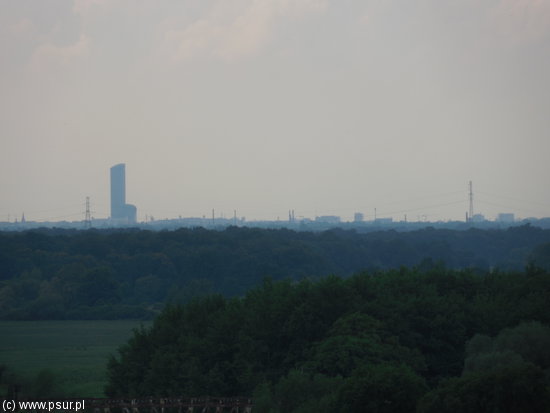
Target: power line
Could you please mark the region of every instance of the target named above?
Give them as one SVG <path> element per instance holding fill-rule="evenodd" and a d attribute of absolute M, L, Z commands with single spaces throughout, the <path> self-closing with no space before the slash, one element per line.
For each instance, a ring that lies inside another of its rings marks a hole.
<path fill-rule="evenodd" d="M 469 181 L 469 215 L 468 220 L 470 223 L 473 219 L 474 213 L 473 200 L 473 196 L 472 181 Z"/>
<path fill-rule="evenodd" d="M 84 224 L 85 228 L 91 228 L 92 224 L 91 220 L 90 205 L 90 199 L 87 195 L 86 200 L 86 207 Z"/>
<path fill-rule="evenodd" d="M 465 200 L 461 200 L 459 201 L 454 201 L 446 203 L 433 205 L 414 208 L 400 210 L 396 211 L 392 211 L 382 214 L 384 216 L 392 215 L 401 214 L 420 211 L 427 210 L 435 208 L 447 206 L 459 204 L 463 204 Z M 373 217 L 373 214 L 368 215 L 368 214 L 364 216 L 367 217 Z"/>
<path fill-rule="evenodd" d="M 550 204 L 543 203 L 535 201 L 527 201 L 523 199 L 520 199 L 512 197 L 505 195 L 499 195 L 483 191 L 478 191 L 478 194 L 479 193 L 493 197 L 507 200 L 522 204 L 528 204 L 530 205 L 535 204 L 542 207 L 550 209 Z"/>
<path fill-rule="evenodd" d="M 508 210 L 518 210 L 524 212 L 531 213 L 543 216 L 545 213 L 540 210 L 535 210 L 530 208 L 518 207 L 510 207 L 509 205 L 505 205 L 488 201 L 482 200 L 481 200 L 477 202 L 480 203 L 484 205 L 490 205 L 490 206 L 502 208 Z"/>

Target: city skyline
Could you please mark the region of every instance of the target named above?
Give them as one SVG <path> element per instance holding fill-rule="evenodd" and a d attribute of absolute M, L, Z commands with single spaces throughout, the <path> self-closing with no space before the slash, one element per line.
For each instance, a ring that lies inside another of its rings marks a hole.
<path fill-rule="evenodd" d="M 431 223 L 458 222 L 462 221 L 474 223 L 489 222 L 513 223 L 528 219 L 544 219 L 548 216 L 536 217 L 532 216 L 524 217 L 516 215 L 513 208 L 509 208 L 506 212 L 501 211 L 494 216 L 487 216 L 481 211 L 475 209 L 473 186 L 471 180 L 468 184 L 468 200 L 453 201 L 435 205 L 425 205 L 417 209 L 401 210 L 392 209 L 388 210 L 380 210 L 376 207 L 370 212 L 354 210 L 352 216 L 330 215 L 326 214 L 335 214 L 339 211 L 315 211 L 314 215 L 296 215 L 294 209 L 288 209 L 288 223 L 311 222 L 334 224 L 346 223 L 375 222 L 382 224 L 405 222 L 424 222 Z M 79 206 L 84 206 L 86 210 L 81 213 L 77 212 L 64 216 L 34 220 L 28 222 L 68 222 L 79 223 L 80 219 L 73 217 L 83 214 L 85 221 L 89 215 L 92 220 L 103 225 L 124 226 L 156 221 L 154 215 L 145 213 L 142 218 L 138 219 L 136 206 L 126 203 L 126 184 L 125 163 L 120 163 L 110 167 L 110 214 L 101 213 L 97 216 L 90 216 L 98 212 L 91 210 L 90 198 L 86 196 L 86 202 Z M 235 223 L 244 224 L 247 220 L 246 216 L 237 215 L 237 209 L 232 210 L 232 215 L 224 211 L 217 211 L 213 207 L 210 213 L 206 214 L 167 216 L 160 217 L 156 219 L 170 221 L 201 220 L 207 223 L 223 222 L 228 224 Z M 437 213 L 425 213 L 445 205 L 468 205 L 469 210 L 465 212 L 464 219 L 432 219 Z M 248 220 L 248 223 L 255 222 L 287 222 L 285 216 L 279 216 Z M 11 220 L 9 216 L 7 220 L 1 222 L 19 222 L 16 214 Z M 26 222 L 25 212 L 22 212 L 20 223 Z M 449 195 L 456 196 L 461 190 L 441 195 Z M 513 201 L 512 197 L 496 197 Z M 483 192 L 483 196 L 495 196 Z M 487 204 L 482 200 L 482 205 Z M 347 212 L 352 210 L 348 207 Z M 65 219 L 70 217 L 74 219 Z"/>
<path fill-rule="evenodd" d="M 50 2 L 1 2 L 0 14 L 0 221 L 20 219 L 23 213 L 28 221 L 83 218 L 85 198 L 90 197 L 94 218 L 110 217 L 109 167 L 123 161 L 131 178 L 125 185 L 133 203 L 139 207 L 137 219 L 211 216 L 211 211 L 231 217 L 235 211 L 249 220 L 285 220 L 289 209 L 304 217 L 338 215 L 349 221 L 357 211 L 372 219 L 375 207 L 380 217 L 463 221 L 468 210 L 468 182 L 473 180 L 475 212 L 494 220 L 498 213 L 513 213 L 519 218 L 550 216 L 550 193 L 547 189 L 550 118 L 547 111 L 550 106 L 550 2 L 498 0 L 453 3 L 430 0 L 419 3 L 366 0 L 262 0 L 161 2 L 126 0 L 54 0 Z"/>

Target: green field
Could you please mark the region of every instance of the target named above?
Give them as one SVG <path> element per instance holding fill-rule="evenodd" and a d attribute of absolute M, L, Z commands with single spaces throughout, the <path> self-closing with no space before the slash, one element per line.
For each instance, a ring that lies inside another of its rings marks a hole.
<path fill-rule="evenodd" d="M 5 365 L 18 377 L 27 382 L 32 381 L 42 369 L 48 369 L 52 372 L 56 389 L 66 396 L 81 397 L 103 397 L 103 389 L 106 383 L 106 362 L 110 354 L 115 354 L 118 347 L 126 342 L 131 335 L 134 328 L 138 328 L 142 324 L 148 326 L 151 322 L 116 320 L 114 321 L 0 321 L 0 365 Z"/>

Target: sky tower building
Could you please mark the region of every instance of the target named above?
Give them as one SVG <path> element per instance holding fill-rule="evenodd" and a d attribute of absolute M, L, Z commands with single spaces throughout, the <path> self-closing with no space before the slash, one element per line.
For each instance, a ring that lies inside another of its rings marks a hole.
<path fill-rule="evenodd" d="M 125 164 L 120 163 L 110 168 L 111 198 L 111 220 L 116 224 L 126 225 L 136 223 L 137 210 L 135 206 L 130 204 L 126 204 L 125 171 Z"/>

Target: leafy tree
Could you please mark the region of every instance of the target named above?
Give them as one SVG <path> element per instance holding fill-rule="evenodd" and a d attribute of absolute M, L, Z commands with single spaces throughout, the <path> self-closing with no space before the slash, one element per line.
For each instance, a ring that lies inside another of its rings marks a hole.
<path fill-rule="evenodd" d="M 57 389 L 56 380 L 54 373 L 49 369 L 41 369 L 37 374 L 32 384 L 32 392 L 34 397 L 41 398 L 51 397 L 60 394 L 58 393 L 56 394 Z"/>
<path fill-rule="evenodd" d="M 331 376 L 349 376 L 358 365 L 375 364 L 387 362 L 409 363 L 411 367 L 421 370 L 426 369 L 422 356 L 399 344 L 398 338 L 393 336 L 383 329 L 381 322 L 365 314 L 353 313 L 337 320 L 329 332 L 328 337 L 313 347 L 312 361 L 305 365 L 310 369 Z"/>
<path fill-rule="evenodd" d="M 342 384 L 343 380 L 340 376 L 332 378 L 319 374 L 311 375 L 302 371 L 295 370 L 291 370 L 288 374 L 279 380 L 274 389 L 275 397 L 274 396 L 275 404 L 280 412 L 298 412 L 303 413 L 326 412 L 335 411 L 337 407 L 338 390 Z"/>
<path fill-rule="evenodd" d="M 487 369 L 497 365 L 505 365 L 509 363 L 517 363 L 520 361 L 528 361 L 545 370 L 550 368 L 550 328 L 538 322 L 524 322 L 515 327 L 503 329 L 494 339 L 483 335 L 476 335 L 466 344 L 466 355 L 464 372 L 468 372 Z"/>
<path fill-rule="evenodd" d="M 550 271 L 550 243 L 546 243 L 535 247 L 529 257 L 529 261 L 535 266 L 539 267 L 546 270 L 546 271 Z"/>
<path fill-rule="evenodd" d="M 531 363 L 517 360 L 511 360 L 505 365 L 498 365 L 488 370 L 480 370 L 466 374 L 459 378 L 455 378 L 445 381 L 437 388 L 426 395 L 419 403 L 417 411 L 421 413 L 442 412 L 464 413 L 469 412 L 504 412 L 515 413 L 527 412 L 542 413 L 550 410 L 550 402 L 548 384 L 543 371 Z"/>
<path fill-rule="evenodd" d="M 339 407 L 341 412 L 371 412 L 375 413 L 394 412 L 408 412 L 415 411 L 417 401 L 428 389 L 424 380 L 408 367 L 403 365 L 381 364 L 373 364 L 359 367 L 345 382 L 340 392 L 339 399 Z"/>

